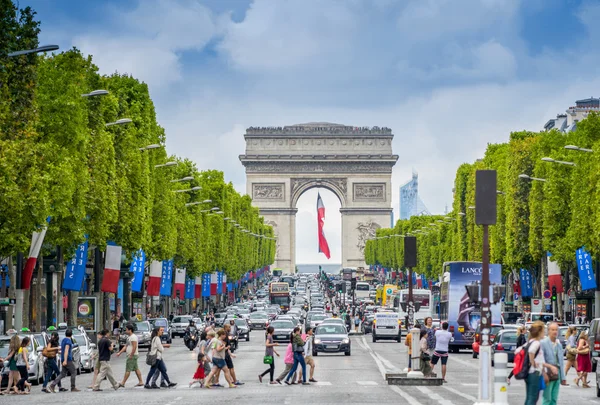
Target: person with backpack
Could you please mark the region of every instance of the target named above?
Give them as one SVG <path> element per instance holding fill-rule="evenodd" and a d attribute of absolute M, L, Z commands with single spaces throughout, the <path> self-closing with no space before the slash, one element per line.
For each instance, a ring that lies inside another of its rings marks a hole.
<path fill-rule="evenodd" d="M 524 380 L 526 385 L 526 394 L 525 405 L 536 405 L 540 391 L 544 389 L 548 377 L 544 369 L 549 369 L 553 374 L 558 374 L 558 370 L 556 366 L 545 361 L 544 352 L 541 347 L 540 341 L 544 336 L 545 324 L 540 321 L 536 321 L 531 326 L 529 332 L 529 340 L 527 344 L 521 348 L 515 356 L 515 363 L 514 372 L 516 378 Z"/>

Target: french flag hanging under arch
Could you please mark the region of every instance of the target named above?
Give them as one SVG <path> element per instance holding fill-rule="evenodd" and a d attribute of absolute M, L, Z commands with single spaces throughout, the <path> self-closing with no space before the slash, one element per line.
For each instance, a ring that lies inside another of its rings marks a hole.
<path fill-rule="evenodd" d="M 323 231 L 323 228 L 325 216 L 325 208 L 322 200 L 318 192 L 317 206 L 318 228 L 318 232 L 319 252 L 324 254 L 328 260 L 330 257 L 330 252 L 328 244 Z"/>

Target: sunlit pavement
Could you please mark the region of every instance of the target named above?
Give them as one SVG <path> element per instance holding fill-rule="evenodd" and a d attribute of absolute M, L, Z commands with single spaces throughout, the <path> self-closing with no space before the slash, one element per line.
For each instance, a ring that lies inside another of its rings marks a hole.
<path fill-rule="evenodd" d="M 169 405 L 208 403 L 224 399 L 227 403 L 254 404 L 266 403 L 289 404 L 340 404 L 395 403 L 452 405 L 457 404 L 471 404 L 477 400 L 478 360 L 472 358 L 471 352 L 464 351 L 460 354 L 451 354 L 448 365 L 447 383 L 440 387 L 403 387 L 388 386 L 384 379 L 385 372 L 404 369 L 407 363 L 406 346 L 402 343 L 384 341 L 373 343 L 370 335 L 352 337 L 352 355 L 348 357 L 341 354 L 321 354 L 315 358 L 317 366 L 315 377 L 319 382 L 306 386 L 268 385 L 268 374 L 260 385 L 257 375 L 268 367 L 262 364 L 264 353 L 264 331 L 252 331 L 250 342 L 241 342 L 234 364 L 237 375 L 246 384 L 235 389 L 222 388 L 206 389 L 187 387 L 196 367 L 196 353 L 184 348 L 182 339 L 174 339 L 174 345 L 165 351 L 165 358 L 170 378 L 179 385 L 172 389 L 150 390 L 132 387 L 138 382 L 134 375 L 130 377 L 126 388 L 115 392 L 105 380 L 102 384 L 103 392 L 93 392 L 85 387 L 91 384 L 92 374 L 83 374 L 77 377 L 77 385 L 83 392 L 47 394 L 41 392 L 41 386 L 33 386 L 31 396 L 0 396 L 0 403 L 28 403 L 94 404 L 137 403 L 148 405 L 156 404 Z M 595 394 L 595 375 L 590 373 L 593 389 L 576 388 L 572 383 L 573 373 L 569 378 L 571 386 L 561 388 L 559 404 L 571 404 L 600 403 Z M 524 402 L 525 385 L 514 379 L 509 389 L 509 404 L 520 404 Z M 112 364 L 117 380 L 121 380 L 125 367 L 125 359 L 113 356 Z M 283 369 L 283 358 L 285 346 L 277 348 L 281 355 L 276 361 L 276 377 Z M 144 363 L 145 351 L 140 354 L 140 364 L 145 378 L 148 368 Z M 69 382 L 67 378 L 64 382 L 69 388 Z"/>

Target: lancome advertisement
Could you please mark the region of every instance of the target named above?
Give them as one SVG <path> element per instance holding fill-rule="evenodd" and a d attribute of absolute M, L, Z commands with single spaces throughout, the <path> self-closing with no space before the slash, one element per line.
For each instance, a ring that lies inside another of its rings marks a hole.
<path fill-rule="evenodd" d="M 470 345 L 473 341 L 474 335 L 481 321 L 481 312 L 479 303 L 471 303 L 467 291 L 467 287 L 479 284 L 481 283 L 482 270 L 482 264 L 475 262 L 457 262 L 449 264 L 450 280 L 448 287 L 449 302 L 448 313 L 449 330 L 454 333 L 454 345 Z M 501 284 L 501 265 L 497 264 L 490 264 L 490 284 Z M 501 304 L 491 305 L 492 319 L 492 323 L 500 323 L 501 319 Z M 492 297 L 491 288 L 490 290 L 490 297 Z"/>

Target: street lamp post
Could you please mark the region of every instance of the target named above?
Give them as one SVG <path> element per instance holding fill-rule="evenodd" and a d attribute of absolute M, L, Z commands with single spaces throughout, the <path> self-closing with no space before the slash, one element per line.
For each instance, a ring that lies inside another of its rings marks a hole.
<path fill-rule="evenodd" d="M 109 91 L 105 90 L 96 90 L 92 91 L 90 93 L 82 94 L 81 97 L 91 97 L 107 95 L 109 94 Z"/>
<path fill-rule="evenodd" d="M 166 167 L 170 167 L 178 165 L 178 162 L 174 161 L 170 161 L 163 164 L 159 164 L 154 166 L 156 168 Z"/>
<path fill-rule="evenodd" d="M 539 181 L 546 182 L 547 180 L 543 178 L 539 178 L 530 176 L 526 174 L 519 174 L 519 178 L 528 180 Z"/>
<path fill-rule="evenodd" d="M 46 46 L 41 46 L 33 49 L 17 51 L 13 52 L 7 54 L 8 57 L 13 57 L 30 54 L 47 52 L 56 50 L 60 49 L 58 45 L 44 45 Z"/>
<path fill-rule="evenodd" d="M 114 122 L 106 123 L 105 126 L 108 127 L 118 125 L 122 125 L 127 124 L 132 122 L 132 119 L 128 118 L 123 118 Z"/>

